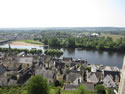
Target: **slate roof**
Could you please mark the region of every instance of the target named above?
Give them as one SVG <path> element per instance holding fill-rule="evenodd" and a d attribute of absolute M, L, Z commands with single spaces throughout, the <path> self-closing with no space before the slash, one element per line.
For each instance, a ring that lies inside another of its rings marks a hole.
<path fill-rule="evenodd" d="M 63 61 L 72 61 L 72 58 L 68 57 L 63 57 Z"/>
<path fill-rule="evenodd" d="M 99 81 L 100 80 L 102 79 L 102 72 L 96 72 L 95 74 Z"/>
<path fill-rule="evenodd" d="M 93 82 L 94 84 L 98 83 L 99 79 L 97 77 L 95 73 L 91 73 L 88 78 L 89 82 Z"/>
<path fill-rule="evenodd" d="M 45 78 L 48 79 L 53 79 L 54 75 L 54 73 L 50 70 L 40 69 L 36 69 L 35 74 L 36 75 L 40 74 L 41 75 Z"/>
<path fill-rule="evenodd" d="M 67 90 L 74 90 L 80 86 L 78 85 L 68 84 L 64 84 L 64 89 Z"/>
<path fill-rule="evenodd" d="M 89 91 L 94 91 L 94 84 L 90 82 L 83 82 L 82 84 L 86 86 L 87 87 Z"/>
<path fill-rule="evenodd" d="M 73 70 L 67 70 L 67 73 L 74 73 L 81 74 L 82 72 L 81 71 Z"/>
<path fill-rule="evenodd" d="M 6 86 L 8 83 L 8 79 L 6 78 L 0 78 L 0 86 Z"/>
<path fill-rule="evenodd" d="M 0 68 L 0 77 L 6 70 L 6 69 L 1 63 Z"/>
<path fill-rule="evenodd" d="M 8 83 L 8 85 L 16 85 L 17 81 L 17 80 L 10 79 Z"/>
<path fill-rule="evenodd" d="M 108 75 L 104 78 L 104 82 L 103 80 L 104 84 L 104 86 L 107 88 L 112 87 L 116 87 L 116 84 L 115 83 L 109 75 Z"/>
<path fill-rule="evenodd" d="M 67 76 L 67 81 L 69 82 L 73 82 L 74 81 L 79 77 L 81 77 L 81 75 L 76 73 L 69 73 Z"/>
<path fill-rule="evenodd" d="M 61 68 L 65 68 L 65 63 L 61 63 L 55 62 L 55 67 L 60 69 Z"/>
<path fill-rule="evenodd" d="M 118 76 L 120 79 L 120 72 L 116 71 L 104 71 L 104 77 L 108 75 L 111 75 L 113 77 L 113 81 L 115 81 L 115 77 Z"/>
<path fill-rule="evenodd" d="M 15 58 L 15 59 L 17 63 L 21 63 L 24 64 L 22 63 L 27 64 L 32 64 L 33 62 L 33 57 L 19 57 Z"/>

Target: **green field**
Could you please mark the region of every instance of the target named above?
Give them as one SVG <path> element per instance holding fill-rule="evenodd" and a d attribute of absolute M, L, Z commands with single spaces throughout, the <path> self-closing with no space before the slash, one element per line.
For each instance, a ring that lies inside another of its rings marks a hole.
<path fill-rule="evenodd" d="M 103 33 L 99 36 L 103 37 L 108 38 L 106 37 L 111 37 L 114 41 L 120 39 L 121 38 L 125 38 L 125 36 L 123 35 L 119 35 L 109 34 L 105 34 Z"/>

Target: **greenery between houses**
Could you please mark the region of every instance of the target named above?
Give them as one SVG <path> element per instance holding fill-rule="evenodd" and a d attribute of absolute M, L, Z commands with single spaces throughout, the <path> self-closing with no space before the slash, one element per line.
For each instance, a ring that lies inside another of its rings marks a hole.
<path fill-rule="evenodd" d="M 104 86 L 102 85 L 98 85 L 96 86 L 94 91 L 93 92 L 88 90 L 88 88 L 86 86 L 82 85 L 80 85 L 80 87 L 73 91 L 66 91 L 62 89 L 63 87 L 51 85 L 48 85 L 47 80 L 42 77 L 41 75 L 36 75 L 38 76 L 32 76 L 29 81 L 28 84 L 27 84 L 24 86 L 19 85 L 13 86 L 6 86 L 0 87 L 0 94 L 115 94 L 110 90 L 112 89 L 107 88 L 109 89 L 104 88 Z"/>

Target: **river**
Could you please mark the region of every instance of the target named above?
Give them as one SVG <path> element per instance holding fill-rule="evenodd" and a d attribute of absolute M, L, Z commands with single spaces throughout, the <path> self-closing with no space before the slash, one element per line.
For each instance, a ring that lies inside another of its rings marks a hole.
<path fill-rule="evenodd" d="M 66 57 L 80 58 L 88 61 L 89 64 L 101 64 L 107 66 L 116 66 L 120 68 L 122 68 L 123 60 L 123 58 L 124 54 L 119 52 L 102 51 L 94 50 L 89 50 L 77 48 L 73 49 L 62 48 L 61 50 L 64 52 L 63 56 Z M 11 45 L 11 48 L 18 48 L 27 49 L 25 48 L 30 49 L 34 48 L 38 49 L 42 49 L 44 52 L 45 48 L 41 46 L 27 46 L 15 45 Z M 8 47 L 7 43 L 6 45 L 4 45 L 0 46 L 1 47 L 9 48 Z"/>

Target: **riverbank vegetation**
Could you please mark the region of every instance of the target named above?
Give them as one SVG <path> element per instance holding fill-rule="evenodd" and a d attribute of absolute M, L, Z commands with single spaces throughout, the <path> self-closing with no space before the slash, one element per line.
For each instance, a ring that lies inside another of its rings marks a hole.
<path fill-rule="evenodd" d="M 57 58 L 61 56 L 62 54 L 63 56 L 63 52 L 59 50 L 53 49 L 49 49 L 44 52 L 46 53 L 44 54 L 49 55 L 53 57 L 57 57 Z"/>
<path fill-rule="evenodd" d="M 94 32 L 90 31 L 86 32 L 82 31 L 75 31 L 69 32 L 71 31 L 64 32 L 65 30 L 63 31 L 41 31 L 40 36 L 41 34 L 41 37 L 37 37 L 32 40 L 37 41 L 39 41 L 43 43 L 45 44 L 43 45 L 49 45 L 49 47 L 62 48 L 86 48 L 91 49 L 104 50 L 121 51 L 125 51 L 125 33 L 120 31 L 113 31 L 115 32 L 109 31 L 100 31 Z M 94 36 L 91 34 L 96 33 L 98 34 L 98 36 Z"/>
<path fill-rule="evenodd" d="M 70 38 L 66 38 L 62 40 L 57 38 L 55 38 L 43 39 L 43 43 L 44 43 L 50 46 L 51 47 L 56 47 L 71 48 L 87 48 L 92 49 L 105 50 L 120 51 L 125 51 L 125 38 L 121 38 L 116 40 L 114 40 L 110 37 L 105 38 L 103 37 L 82 37 L 82 38 L 68 37 Z"/>
<path fill-rule="evenodd" d="M 13 49 L 7 48 L 0 48 L 0 52 L 7 52 L 11 51 L 11 53 L 13 53 L 17 54 L 21 52 L 25 52 L 25 54 L 31 53 L 32 54 L 42 54 L 42 50 L 38 49 L 33 49 L 29 50 L 27 49 L 23 49 L 11 48 Z"/>

